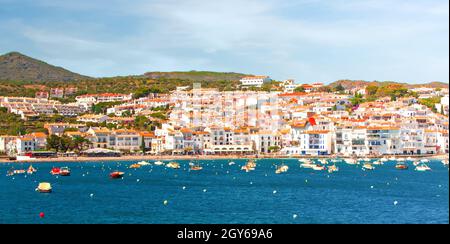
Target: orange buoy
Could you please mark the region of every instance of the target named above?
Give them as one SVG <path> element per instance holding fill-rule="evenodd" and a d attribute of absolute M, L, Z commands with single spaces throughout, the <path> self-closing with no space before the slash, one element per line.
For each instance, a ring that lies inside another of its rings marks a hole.
<path fill-rule="evenodd" d="M 44 218 L 45 216 L 45 215 L 42 211 L 39 215 L 40 218 Z"/>

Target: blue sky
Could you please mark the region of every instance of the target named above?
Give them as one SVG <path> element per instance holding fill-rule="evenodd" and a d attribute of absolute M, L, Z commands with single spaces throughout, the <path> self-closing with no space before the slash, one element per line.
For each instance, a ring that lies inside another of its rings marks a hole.
<path fill-rule="evenodd" d="M 449 82 L 449 0 L 229 0 L 225 1 L 207 0 L 88 0 L 69 1 L 49 0 L 0 0 L 0 53 L 17 51 L 79 73 L 96 77 L 137 74 L 142 74 L 148 71 L 172 71 L 203 70 L 265 74 L 279 80 L 292 78 L 301 83 L 322 81 L 326 83 L 341 79 L 386 80 L 416 83 L 435 81 Z"/>

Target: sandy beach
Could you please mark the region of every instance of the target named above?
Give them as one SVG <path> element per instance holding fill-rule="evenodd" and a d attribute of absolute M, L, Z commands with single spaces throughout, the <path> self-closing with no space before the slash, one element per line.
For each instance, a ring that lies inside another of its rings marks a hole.
<path fill-rule="evenodd" d="M 12 161 L 5 158 L 0 158 L 0 163 L 28 163 L 51 162 L 84 162 L 88 161 L 92 162 L 113 161 L 135 161 L 146 160 L 150 161 L 165 160 L 218 160 L 223 159 L 227 160 L 238 159 L 253 159 L 257 158 L 261 159 L 268 158 L 284 159 L 299 158 L 332 158 L 336 157 L 332 155 L 326 156 L 296 156 L 288 157 L 281 155 L 250 155 L 252 156 L 244 155 L 198 155 L 192 156 L 188 155 L 176 156 L 167 155 L 163 156 L 151 156 L 148 155 L 144 156 L 132 156 L 110 157 L 69 157 L 47 158 L 39 158 L 30 160 Z M 449 154 L 443 154 L 441 155 L 397 155 L 394 157 L 401 158 L 405 158 L 409 157 L 414 158 L 425 158 L 441 160 L 449 158 Z M 378 157 L 372 157 L 368 156 L 368 158 L 380 158 Z M 345 157 L 339 157 L 342 158 L 347 158 Z"/>

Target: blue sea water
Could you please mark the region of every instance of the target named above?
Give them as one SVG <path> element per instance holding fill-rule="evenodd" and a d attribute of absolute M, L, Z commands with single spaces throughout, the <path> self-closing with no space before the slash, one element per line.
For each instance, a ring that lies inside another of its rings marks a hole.
<path fill-rule="evenodd" d="M 119 162 L 41 163 L 32 165 L 39 171 L 32 175 L 24 175 L 6 176 L 6 172 L 14 165 L 14 169 L 27 168 L 30 164 L 0 164 L 0 223 L 179 223 L 183 224 L 222 223 L 261 223 L 265 224 L 288 223 L 298 224 L 311 223 L 449 223 L 449 170 L 438 161 L 433 161 L 428 164 L 433 170 L 429 172 L 416 172 L 411 162 L 409 170 L 396 170 L 392 161 L 378 167 L 373 171 L 363 171 L 360 166 L 338 163 L 339 172 L 331 173 L 300 168 L 297 159 L 268 159 L 257 161 L 258 165 L 255 171 L 247 172 L 241 171 L 240 167 L 245 164 L 247 160 L 234 160 L 236 165 L 228 165 L 229 160 L 212 160 L 198 161 L 203 167 L 203 171 L 189 171 L 189 161 L 177 161 L 182 165 L 180 170 L 169 169 L 163 166 L 147 166 L 137 169 L 129 169 L 128 166 L 135 162 Z M 70 166 L 72 173 L 69 177 L 53 176 L 48 173 L 53 166 Z M 50 194 L 37 193 L 35 189 L 39 182 L 51 182 L 54 192 Z M 109 173 L 117 169 L 127 173 L 123 179 L 114 180 L 109 178 Z M 288 164 L 289 172 L 282 174 L 275 174 L 275 164 Z M 45 214 L 44 218 L 38 217 L 41 212 Z"/>

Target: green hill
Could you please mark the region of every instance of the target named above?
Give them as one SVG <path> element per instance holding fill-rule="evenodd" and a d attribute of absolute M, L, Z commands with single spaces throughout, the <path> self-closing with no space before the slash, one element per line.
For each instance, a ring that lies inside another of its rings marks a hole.
<path fill-rule="evenodd" d="M 35 82 L 48 81 L 74 81 L 90 79 L 89 77 L 74 73 L 63 68 L 54 66 L 39 60 L 29 57 L 17 52 L 13 52 L 0 56 L 0 80 L 7 81 L 31 81 Z"/>

